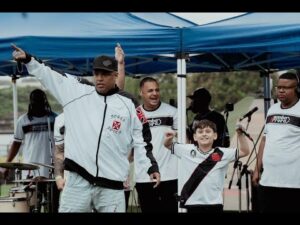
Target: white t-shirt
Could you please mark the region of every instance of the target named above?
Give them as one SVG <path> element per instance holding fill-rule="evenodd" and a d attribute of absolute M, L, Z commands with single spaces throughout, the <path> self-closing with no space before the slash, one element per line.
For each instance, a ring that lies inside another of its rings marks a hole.
<path fill-rule="evenodd" d="M 204 205 L 219 204 L 223 204 L 223 196 L 222 196 L 224 184 L 225 177 L 228 167 L 229 163 L 235 160 L 236 156 L 237 149 L 233 148 L 218 148 L 223 152 L 223 156 L 221 161 L 217 162 L 216 164 L 203 179 L 195 190 L 187 200 L 184 206 L 195 205 Z M 198 150 L 196 146 L 192 144 L 180 144 L 174 143 L 174 153 L 179 159 L 179 174 L 178 180 L 179 196 L 181 192 L 183 187 L 199 164 L 203 162 L 214 150 L 213 149 L 205 153 Z"/>
<path fill-rule="evenodd" d="M 56 114 L 52 114 L 50 117 L 50 122 L 51 130 L 50 134 L 51 138 L 51 144 L 52 148 L 50 154 L 50 143 L 49 138 L 47 116 L 39 117 L 35 117 L 30 121 L 28 118 L 27 114 L 23 114 L 18 120 L 14 137 L 14 141 L 18 142 L 22 142 L 22 148 L 23 162 L 26 163 L 36 163 L 34 162 L 50 165 L 51 163 L 51 154 L 53 157 L 54 148 L 54 144 L 53 131 L 54 121 Z M 23 170 L 22 174 L 22 178 L 26 179 L 27 174 L 35 176 L 42 176 L 49 177 L 49 168 L 42 166 L 37 170 L 31 171 Z"/>
<path fill-rule="evenodd" d="M 150 127 L 152 138 L 151 142 L 153 146 L 153 155 L 158 163 L 161 179 L 161 181 L 176 180 L 177 178 L 177 159 L 164 145 L 164 140 L 165 132 L 170 129 L 177 130 L 177 109 L 174 107 L 165 103 L 161 102 L 161 105 L 156 110 L 152 111 L 148 111 L 141 107 L 146 117 Z M 139 164 L 135 161 L 135 178 L 137 183 L 151 182 L 150 178 L 144 166 Z"/>
<path fill-rule="evenodd" d="M 300 116 L 300 100 L 292 107 L 287 109 L 283 109 L 280 107 L 280 103 L 274 104 L 269 110 L 267 116 L 265 127 L 265 134 L 266 138 L 265 147 L 263 155 L 263 166 L 264 170 L 261 177 L 260 184 L 264 186 L 294 188 L 300 188 Z"/>

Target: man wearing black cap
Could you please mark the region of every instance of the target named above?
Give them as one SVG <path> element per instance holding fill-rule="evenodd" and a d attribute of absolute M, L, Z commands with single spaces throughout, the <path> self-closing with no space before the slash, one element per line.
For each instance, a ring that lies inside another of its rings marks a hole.
<path fill-rule="evenodd" d="M 135 148 L 135 155 L 148 169 L 148 173 L 152 179 L 156 179 L 158 186 L 160 179 L 157 164 L 151 152 L 151 135 L 147 141 L 142 133 L 143 126 L 148 124 L 142 112 L 137 113 L 132 100 L 119 94 L 119 89 L 116 85 L 117 74 L 117 63 L 115 59 L 105 56 L 96 57 L 93 64 L 93 71 L 95 87 L 81 83 L 68 74 L 60 74 L 32 57 L 21 49 L 13 45 L 14 50 L 13 55 L 15 60 L 25 63 L 29 73 L 36 76 L 49 90 L 64 107 L 66 133 L 65 138 L 65 169 L 70 171 L 61 196 L 59 212 L 89 212 L 93 210 L 99 212 L 125 212 L 125 201 L 123 187 L 123 183 L 126 179 L 129 167 L 127 156 L 131 148 Z"/>
<path fill-rule="evenodd" d="M 218 134 L 217 140 L 214 141 L 213 146 L 214 147 L 229 147 L 230 143 L 230 139 L 228 129 L 223 116 L 218 112 L 210 109 L 209 107 L 211 100 L 211 95 L 208 90 L 202 87 L 195 90 L 192 95 L 188 95 L 187 98 L 188 97 L 192 100 L 188 109 L 197 115 L 194 118 L 193 122 L 196 120 L 201 120 L 206 119 L 211 121 L 215 123 L 217 127 L 217 136 Z M 188 129 L 187 132 L 188 139 L 193 142 L 192 131 L 193 124 L 194 123 L 190 124 Z"/>

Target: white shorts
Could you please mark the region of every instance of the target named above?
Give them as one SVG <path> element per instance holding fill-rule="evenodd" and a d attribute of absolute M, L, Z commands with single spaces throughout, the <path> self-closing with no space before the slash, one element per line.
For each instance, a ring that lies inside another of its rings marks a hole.
<path fill-rule="evenodd" d="M 125 212 L 125 201 L 124 190 L 118 190 L 110 189 L 92 185 L 86 180 L 76 173 L 71 171 L 67 176 L 65 185 L 60 197 L 59 212 L 94 212 L 92 211 L 101 212 Z"/>

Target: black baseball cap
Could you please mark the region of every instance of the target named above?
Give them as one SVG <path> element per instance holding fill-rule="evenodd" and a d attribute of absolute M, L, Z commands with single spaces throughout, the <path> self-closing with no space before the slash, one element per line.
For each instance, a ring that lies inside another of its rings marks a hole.
<path fill-rule="evenodd" d="M 116 71 L 118 70 L 117 66 L 117 62 L 114 58 L 107 56 L 103 55 L 95 58 L 93 64 L 93 70 L 97 70 L 96 69 L 109 71 L 111 72 Z"/>
<path fill-rule="evenodd" d="M 195 99 L 207 99 L 209 103 L 211 99 L 211 95 L 208 90 L 202 87 L 197 89 L 192 93 L 194 94 L 186 96 L 194 100 Z"/>

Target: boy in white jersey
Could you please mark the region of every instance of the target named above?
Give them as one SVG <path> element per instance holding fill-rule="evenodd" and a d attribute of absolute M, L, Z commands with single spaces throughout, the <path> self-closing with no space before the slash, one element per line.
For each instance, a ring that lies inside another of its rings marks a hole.
<path fill-rule="evenodd" d="M 178 174 L 180 195 L 179 199 L 181 208 L 186 208 L 188 212 L 223 212 L 223 198 L 222 193 L 224 184 L 225 176 L 229 163 L 236 159 L 249 155 L 249 147 L 247 141 L 242 132 L 244 128 L 240 125 L 238 125 L 237 134 L 240 146 L 239 150 L 235 148 L 224 148 L 220 147 L 216 148 L 212 147 L 214 142 L 217 138 L 217 132 L 216 125 L 212 122 L 208 120 L 201 120 L 195 122 L 193 125 L 193 137 L 197 145 L 191 144 L 185 144 L 173 143 L 173 139 L 175 135 L 175 131 L 170 131 L 166 132 L 164 145 L 174 154 L 178 157 L 180 164 L 180 169 Z"/>

